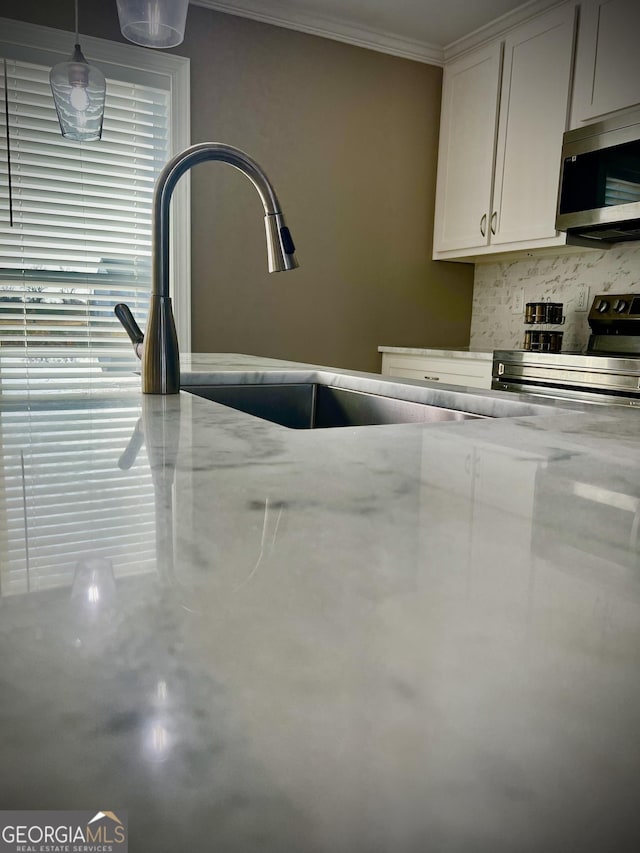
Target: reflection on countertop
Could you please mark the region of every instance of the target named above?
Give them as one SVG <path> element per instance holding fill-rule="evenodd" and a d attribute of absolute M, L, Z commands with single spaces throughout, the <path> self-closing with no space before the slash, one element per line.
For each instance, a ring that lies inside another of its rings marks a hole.
<path fill-rule="evenodd" d="M 0 407 L 2 596 L 0 600 L 1 796 L 4 808 L 95 808 L 112 802 L 129 811 L 132 849 L 254 851 L 506 851 L 631 850 L 640 830 L 635 793 L 640 757 L 634 746 L 640 703 L 640 549 L 638 544 L 640 440 L 638 412 L 550 409 L 548 414 L 437 425 L 406 425 L 307 431 L 289 430 L 185 393 L 159 401 L 124 391 L 119 399 L 48 400 L 46 406 Z M 188 377 L 237 371 L 238 380 L 269 365 L 247 356 L 220 356 L 186 361 Z M 293 363 L 277 363 L 272 370 L 296 370 Z"/>

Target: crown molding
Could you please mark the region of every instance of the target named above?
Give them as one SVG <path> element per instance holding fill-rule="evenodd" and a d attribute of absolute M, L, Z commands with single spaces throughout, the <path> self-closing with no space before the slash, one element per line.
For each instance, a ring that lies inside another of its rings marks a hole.
<path fill-rule="evenodd" d="M 337 18 L 319 16 L 302 11 L 285 10 L 277 0 L 266 3 L 262 0 L 240 0 L 234 3 L 227 0 L 189 0 L 194 5 L 338 41 L 420 62 L 439 66 L 508 32 L 513 28 L 550 9 L 576 0 L 531 0 L 482 27 L 443 47 L 390 33 L 358 26 Z"/>
<path fill-rule="evenodd" d="M 191 4 L 233 15 L 251 19 L 277 26 L 302 32 L 424 63 L 440 66 L 444 64 L 444 50 L 440 46 L 426 43 L 377 30 L 360 27 L 339 19 L 315 15 L 300 11 L 284 10 L 276 1 L 265 4 L 263 0 L 243 0 L 239 3 L 230 3 L 223 0 L 191 0 Z"/>
<path fill-rule="evenodd" d="M 460 56 L 468 51 L 481 46 L 488 42 L 505 34 L 515 27 L 554 7 L 561 6 L 568 2 L 574 3 L 578 0 L 530 0 L 524 4 L 444 47 L 443 52 L 445 63 Z"/>

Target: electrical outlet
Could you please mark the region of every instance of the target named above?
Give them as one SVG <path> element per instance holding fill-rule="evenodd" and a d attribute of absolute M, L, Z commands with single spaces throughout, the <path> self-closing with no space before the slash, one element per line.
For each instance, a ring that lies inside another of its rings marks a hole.
<path fill-rule="evenodd" d="M 511 314 L 522 314 L 524 311 L 524 288 L 515 288 L 512 294 L 511 301 Z"/>
<path fill-rule="evenodd" d="M 577 290 L 576 306 L 575 310 L 579 312 L 583 312 L 588 310 L 589 294 L 589 287 L 585 285 L 580 285 Z"/>

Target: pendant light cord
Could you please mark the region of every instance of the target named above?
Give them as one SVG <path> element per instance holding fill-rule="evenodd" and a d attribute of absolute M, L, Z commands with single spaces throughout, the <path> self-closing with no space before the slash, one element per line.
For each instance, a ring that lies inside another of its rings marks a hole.
<path fill-rule="evenodd" d="M 12 186 L 11 163 L 10 135 L 9 120 L 8 91 L 8 84 L 7 63 L 6 58 L 3 58 L 4 81 L 5 103 L 6 144 L 7 148 L 7 164 L 8 186 L 9 214 L 9 224 L 13 228 L 13 205 Z"/>
<path fill-rule="evenodd" d="M 75 0 L 75 43 L 78 44 L 79 42 L 79 13 L 78 8 L 79 4 L 79 0 Z"/>

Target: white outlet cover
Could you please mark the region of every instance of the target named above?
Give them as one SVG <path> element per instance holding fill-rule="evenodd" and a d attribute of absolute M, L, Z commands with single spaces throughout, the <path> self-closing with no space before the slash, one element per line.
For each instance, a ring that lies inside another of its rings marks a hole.
<path fill-rule="evenodd" d="M 580 312 L 588 310 L 589 304 L 589 287 L 586 285 L 580 285 L 577 290 L 576 304 L 576 308 L 575 310 Z"/>

